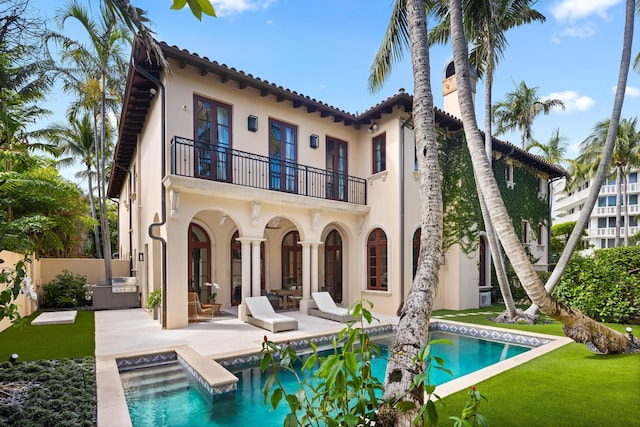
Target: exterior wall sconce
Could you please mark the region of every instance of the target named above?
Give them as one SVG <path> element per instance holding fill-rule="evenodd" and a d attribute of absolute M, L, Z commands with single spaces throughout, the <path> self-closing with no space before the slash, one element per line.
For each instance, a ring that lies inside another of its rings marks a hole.
<path fill-rule="evenodd" d="M 249 115 L 248 118 L 248 130 L 253 132 L 257 132 L 258 128 L 258 120 L 257 116 L 251 115 Z"/>
<path fill-rule="evenodd" d="M 144 262 L 144 254 L 143 252 L 139 252 L 138 255 L 138 261 L 140 262 Z"/>
<path fill-rule="evenodd" d="M 313 135 L 310 135 L 310 147 L 314 149 L 317 149 L 319 146 L 319 136 L 315 134 L 311 134 Z"/>
<path fill-rule="evenodd" d="M 375 120 L 368 129 L 368 130 L 370 133 L 374 133 L 378 128 L 377 123 L 376 125 Z"/>

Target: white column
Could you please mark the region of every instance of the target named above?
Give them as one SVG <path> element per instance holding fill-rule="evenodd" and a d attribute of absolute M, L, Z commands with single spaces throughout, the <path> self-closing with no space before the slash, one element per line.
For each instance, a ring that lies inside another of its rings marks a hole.
<path fill-rule="evenodd" d="M 308 303 L 310 299 L 310 282 L 310 273 L 311 269 L 310 262 L 310 242 L 298 242 L 302 247 L 302 287 L 303 285 L 302 299 L 300 302 L 300 311 L 306 314 L 308 313 Z"/>
<path fill-rule="evenodd" d="M 251 282 L 252 296 L 261 296 L 261 282 L 260 284 L 261 273 L 260 266 L 261 268 L 260 250 L 260 246 L 263 239 L 252 239 L 251 242 L 251 250 L 252 254 L 251 261 Z"/>
<path fill-rule="evenodd" d="M 237 240 L 241 242 L 241 271 L 242 269 L 241 288 L 242 301 L 239 306 L 238 313 L 239 320 L 244 320 L 246 311 L 243 300 L 251 295 L 251 240 L 246 238 L 240 238 Z"/>
<path fill-rule="evenodd" d="M 318 252 L 319 246 L 323 242 L 319 242 L 315 243 L 311 243 L 311 252 L 310 256 L 311 266 L 311 292 L 319 292 L 318 283 L 318 273 L 319 265 Z"/>

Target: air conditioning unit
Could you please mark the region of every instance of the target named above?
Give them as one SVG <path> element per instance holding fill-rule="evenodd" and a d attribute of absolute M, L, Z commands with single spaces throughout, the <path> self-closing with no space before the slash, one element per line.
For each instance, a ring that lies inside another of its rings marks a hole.
<path fill-rule="evenodd" d="M 491 292 L 480 292 L 479 297 L 480 298 L 479 303 L 480 307 L 487 307 L 491 305 Z"/>

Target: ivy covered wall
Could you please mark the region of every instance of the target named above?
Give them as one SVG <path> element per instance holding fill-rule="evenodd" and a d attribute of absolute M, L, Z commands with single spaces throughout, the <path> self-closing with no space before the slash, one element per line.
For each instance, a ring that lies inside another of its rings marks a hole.
<path fill-rule="evenodd" d="M 440 164 L 442 175 L 443 205 L 444 218 L 443 249 L 445 251 L 457 242 L 466 253 L 476 250 L 479 244 L 479 232 L 485 230 L 478 199 L 473 169 L 463 132 L 459 132 L 453 135 L 439 135 L 439 148 Z M 512 160 L 514 188 L 508 188 L 505 177 L 506 157 L 493 161 L 493 168 L 499 188 L 517 234 L 522 236 L 522 220 L 529 221 L 532 239 L 538 231 L 538 225 L 547 223 L 549 215 L 547 201 L 538 197 L 538 175 L 536 169 Z"/>

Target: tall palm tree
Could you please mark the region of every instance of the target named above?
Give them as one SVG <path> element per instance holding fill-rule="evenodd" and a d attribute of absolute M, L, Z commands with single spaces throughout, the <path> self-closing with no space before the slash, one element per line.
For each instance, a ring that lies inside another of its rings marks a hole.
<path fill-rule="evenodd" d="M 631 168 L 640 166 L 640 132 L 636 129 L 637 117 L 632 119 L 624 119 L 619 122 L 610 168 L 616 177 L 616 218 L 615 245 L 620 247 L 620 232 L 622 220 L 622 206 L 625 205 L 625 235 L 624 244 L 628 246 L 628 203 L 626 179 Z M 611 119 L 606 119 L 596 124 L 591 135 L 581 144 L 581 154 L 576 160 L 585 167 L 585 179 L 589 179 L 594 176 L 601 158 Z"/>
<path fill-rule="evenodd" d="M 567 150 L 566 137 L 561 136 L 559 128 L 556 128 L 553 132 L 551 137 L 547 143 L 542 143 L 536 140 L 531 140 L 527 145 L 525 149 L 528 152 L 534 149 L 539 150 L 542 154 L 540 155 L 544 160 L 553 165 L 561 166 L 565 161 L 565 155 Z"/>
<path fill-rule="evenodd" d="M 95 199 L 93 191 L 93 178 L 95 175 L 95 154 L 96 136 L 90 115 L 86 113 L 79 119 L 70 115 L 68 124 L 55 123 L 52 128 L 56 131 L 57 137 L 55 141 L 61 149 L 62 154 L 71 156 L 61 160 L 59 164 L 72 164 L 77 160 L 85 164 L 85 169 L 76 175 L 87 179 L 88 183 L 88 195 L 90 203 L 92 218 L 97 221 L 97 216 Z M 102 251 L 98 224 L 97 223 L 93 227 L 97 258 L 102 258 Z"/>
<path fill-rule="evenodd" d="M 556 99 L 542 99 L 537 95 L 538 87 L 528 87 L 523 80 L 516 86 L 515 90 L 506 94 L 505 100 L 497 103 L 493 107 L 493 119 L 497 127 L 495 135 L 499 135 L 517 128 L 521 131 L 521 145 L 524 150 L 525 142 L 532 139 L 532 124 L 534 119 L 543 112 L 546 116 L 550 112 L 552 108 L 559 107 L 564 110 L 565 108 L 563 101 Z"/>
<path fill-rule="evenodd" d="M 477 127 L 468 73 L 457 73 L 456 78 L 465 133 L 475 172 L 492 219 L 501 242 L 523 287 L 533 302 L 547 315 L 562 322 L 565 334 L 577 342 L 583 342 L 599 351 L 621 353 L 630 350 L 628 337 L 618 332 L 614 331 L 576 311 L 572 310 L 560 303 L 548 294 L 528 258 L 513 227 L 502 198 L 490 165 L 485 155 L 482 137 Z M 467 42 L 465 38 L 462 21 L 461 0 L 450 0 L 452 39 L 456 69 L 460 70 L 468 68 Z M 623 55 L 618 90 L 623 95 L 629 68 L 631 40 L 633 32 L 633 18 L 634 0 L 627 0 L 627 17 L 625 26 Z M 616 101 L 622 102 L 616 93 Z"/>
<path fill-rule="evenodd" d="M 103 254 L 105 261 L 105 273 L 107 281 L 111 281 L 111 245 L 106 203 L 107 163 L 107 154 L 110 150 L 110 143 L 107 139 L 108 122 L 107 117 L 108 100 L 113 96 L 117 99 L 121 96 L 124 86 L 127 66 L 125 52 L 131 43 L 131 33 L 119 23 L 114 14 L 108 7 L 101 7 L 99 20 L 93 20 L 88 11 L 82 4 L 75 0 L 57 13 L 56 20 L 60 28 L 64 28 L 65 23 L 71 18 L 83 27 L 89 40 L 88 46 L 58 33 L 51 34 L 50 38 L 61 44 L 63 48 L 61 59 L 63 65 L 60 70 L 66 78 L 65 87 L 78 90 L 79 104 L 93 114 L 95 132 L 99 131 L 100 135 L 95 144 L 96 153 L 95 163 L 102 235 Z M 80 90 L 88 87 L 94 91 Z M 115 116 L 119 117 L 119 111 L 115 110 Z"/>
<path fill-rule="evenodd" d="M 534 2 L 530 0 L 466 0 L 463 4 L 463 15 L 465 31 L 473 47 L 470 56 L 470 64 L 475 67 L 478 77 L 483 77 L 485 84 L 485 149 L 488 159 L 492 160 L 492 91 L 494 71 L 508 44 L 505 33 L 510 29 L 536 21 L 544 22 L 546 18 L 539 12 L 531 7 Z M 480 206 L 491 252 L 491 258 L 495 268 L 499 287 L 507 310 L 498 318 L 507 321 L 515 321 L 520 315 L 516 308 L 509 284 L 501 248 L 490 220 L 485 202 L 478 190 Z M 441 22 L 429 33 L 430 43 L 447 43 L 450 38 L 450 26 L 448 4 L 442 1 L 434 3 L 432 12 Z"/>
<path fill-rule="evenodd" d="M 419 176 L 419 186 L 422 222 L 422 229 L 418 265 L 414 280 L 400 315 L 397 334 L 393 344 L 385 378 L 384 398 L 410 400 L 421 406 L 423 402 L 423 392 L 409 392 L 414 376 L 424 371 L 424 367 L 412 362 L 419 350 L 427 341 L 429 320 L 436 294 L 442 241 L 442 199 L 432 92 L 430 82 L 429 48 L 427 41 L 427 18 L 424 0 L 396 0 L 386 33 L 375 61 L 370 79 L 370 88 L 380 87 L 391 68 L 391 57 L 398 59 L 403 47 L 410 47 L 414 75 L 413 118 Z M 397 413 L 396 425 L 411 425 L 412 413 Z"/>

